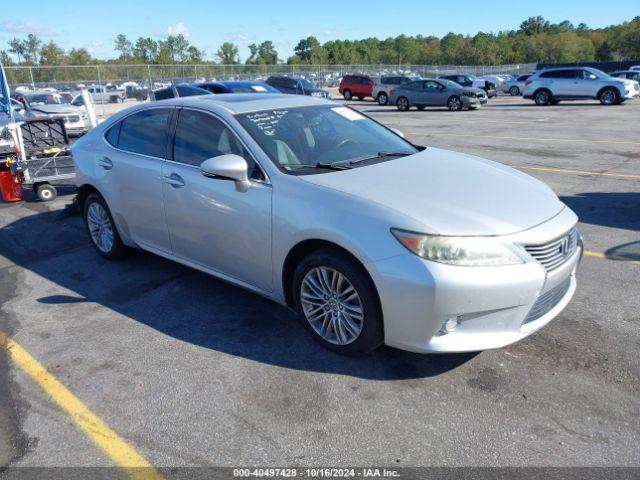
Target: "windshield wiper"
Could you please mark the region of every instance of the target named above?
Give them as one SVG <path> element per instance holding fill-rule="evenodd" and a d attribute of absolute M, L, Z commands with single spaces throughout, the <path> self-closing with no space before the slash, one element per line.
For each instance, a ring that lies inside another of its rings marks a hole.
<path fill-rule="evenodd" d="M 296 167 L 302 167 L 323 169 L 336 170 L 346 170 L 352 168 L 346 165 L 328 163 L 318 162 L 319 163 L 311 164 L 285 163 L 279 163 L 279 165 L 285 167 L 289 166 Z"/>
<path fill-rule="evenodd" d="M 376 155 L 359 158 L 353 160 L 349 162 L 350 165 L 373 159 L 388 157 L 405 156 L 413 155 L 415 152 L 392 152 L 380 151 Z"/>

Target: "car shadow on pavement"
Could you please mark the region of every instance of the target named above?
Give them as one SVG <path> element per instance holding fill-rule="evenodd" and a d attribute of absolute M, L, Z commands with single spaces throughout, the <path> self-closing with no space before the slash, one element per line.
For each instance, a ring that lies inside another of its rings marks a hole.
<path fill-rule="evenodd" d="M 640 231 L 640 192 L 589 192 L 568 196 L 563 196 L 559 198 L 578 215 L 581 223 L 589 224 L 635 231 Z"/>
<path fill-rule="evenodd" d="M 181 341 L 255 361 L 291 369 L 346 375 L 375 380 L 413 379 L 436 376 L 457 368 L 475 357 L 476 353 L 464 354 L 422 355 L 384 347 L 364 357 L 345 357 L 326 350 L 315 341 L 291 311 L 269 300 L 189 268 L 142 251 L 134 251 L 123 261 L 114 262 L 105 260 L 91 247 L 80 217 L 60 211 L 35 213 L 17 218 L 0 229 L 0 254 L 16 264 L 69 291 L 35 299 L 39 304 L 59 306 L 69 304 L 63 321 L 85 325 L 93 319 L 74 314 L 74 305 L 83 302 L 96 303 Z"/>

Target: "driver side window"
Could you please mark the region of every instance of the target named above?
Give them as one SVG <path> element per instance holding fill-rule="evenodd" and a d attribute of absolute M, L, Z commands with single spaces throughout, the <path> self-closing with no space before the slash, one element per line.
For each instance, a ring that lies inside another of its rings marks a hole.
<path fill-rule="evenodd" d="M 247 160 L 249 177 L 255 179 L 264 179 L 263 175 L 253 158 L 246 150 L 236 135 L 220 120 L 209 114 L 195 110 L 183 109 L 179 114 L 173 148 L 173 161 L 199 167 L 203 161 L 213 157 L 228 154 L 236 154 Z"/>

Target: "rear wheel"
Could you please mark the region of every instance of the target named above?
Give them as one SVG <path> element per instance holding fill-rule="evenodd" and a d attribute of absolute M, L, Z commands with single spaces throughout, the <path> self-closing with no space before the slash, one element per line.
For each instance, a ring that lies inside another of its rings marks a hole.
<path fill-rule="evenodd" d="M 551 94 L 548 90 L 544 89 L 537 91 L 534 95 L 534 100 L 536 104 L 537 105 L 542 106 L 547 105 L 551 102 L 552 98 Z"/>
<path fill-rule="evenodd" d="M 405 111 L 409 110 L 410 106 L 408 99 L 405 97 L 400 97 L 396 102 L 396 106 L 399 111 Z"/>
<path fill-rule="evenodd" d="M 121 240 L 108 207 L 103 198 L 98 193 L 92 193 L 85 199 L 84 203 L 83 214 L 87 230 L 94 246 L 102 256 L 108 259 L 113 260 L 121 258 L 126 254 L 128 249 Z"/>
<path fill-rule="evenodd" d="M 447 104 L 447 108 L 451 111 L 460 111 L 462 108 L 462 103 L 461 99 L 457 96 L 453 96 L 448 99 Z"/>
<path fill-rule="evenodd" d="M 388 97 L 386 93 L 382 92 L 378 95 L 377 99 L 378 103 L 382 106 L 387 105 L 388 101 Z"/>
<path fill-rule="evenodd" d="M 359 101 L 361 101 L 365 98 L 363 96 L 359 96 L 357 97 Z"/>
<path fill-rule="evenodd" d="M 375 286 L 362 266 L 347 254 L 327 247 L 312 253 L 303 259 L 296 269 L 293 280 L 293 295 L 296 309 L 300 318 L 316 340 L 329 349 L 345 355 L 358 355 L 367 353 L 379 347 L 383 342 L 383 325 L 382 314 Z"/>
<path fill-rule="evenodd" d="M 520 90 L 519 87 L 514 85 L 515 86 L 510 87 L 509 92 L 511 96 L 517 96 L 520 94 Z"/>
<path fill-rule="evenodd" d="M 348 101 L 351 100 L 352 96 L 352 92 L 348 89 L 347 89 L 343 91 L 343 95 L 344 99 Z"/>
<path fill-rule="evenodd" d="M 602 105 L 612 105 L 618 103 L 619 99 L 619 95 L 616 89 L 609 87 L 601 91 L 599 96 L 599 100 Z"/>
<path fill-rule="evenodd" d="M 417 106 L 417 108 L 418 110 L 423 111 L 425 108 L 425 106 Z"/>

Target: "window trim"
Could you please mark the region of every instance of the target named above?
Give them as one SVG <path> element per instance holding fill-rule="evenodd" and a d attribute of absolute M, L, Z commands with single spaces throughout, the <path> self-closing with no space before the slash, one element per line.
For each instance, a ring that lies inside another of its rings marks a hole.
<path fill-rule="evenodd" d="M 254 153 L 248 146 L 244 140 L 239 136 L 234 128 L 224 119 L 215 113 L 205 109 L 189 106 L 177 106 L 171 120 L 169 140 L 170 144 L 170 157 L 164 160 L 175 164 L 189 167 L 200 170 L 200 166 L 190 164 L 177 161 L 174 158 L 175 137 L 179 115 L 181 110 L 187 110 L 194 111 L 206 114 L 220 121 L 236 138 L 242 145 L 258 167 L 265 179 L 262 180 L 249 177 L 249 181 L 267 185 L 271 185 L 270 178 L 266 171 L 256 157 Z"/>

